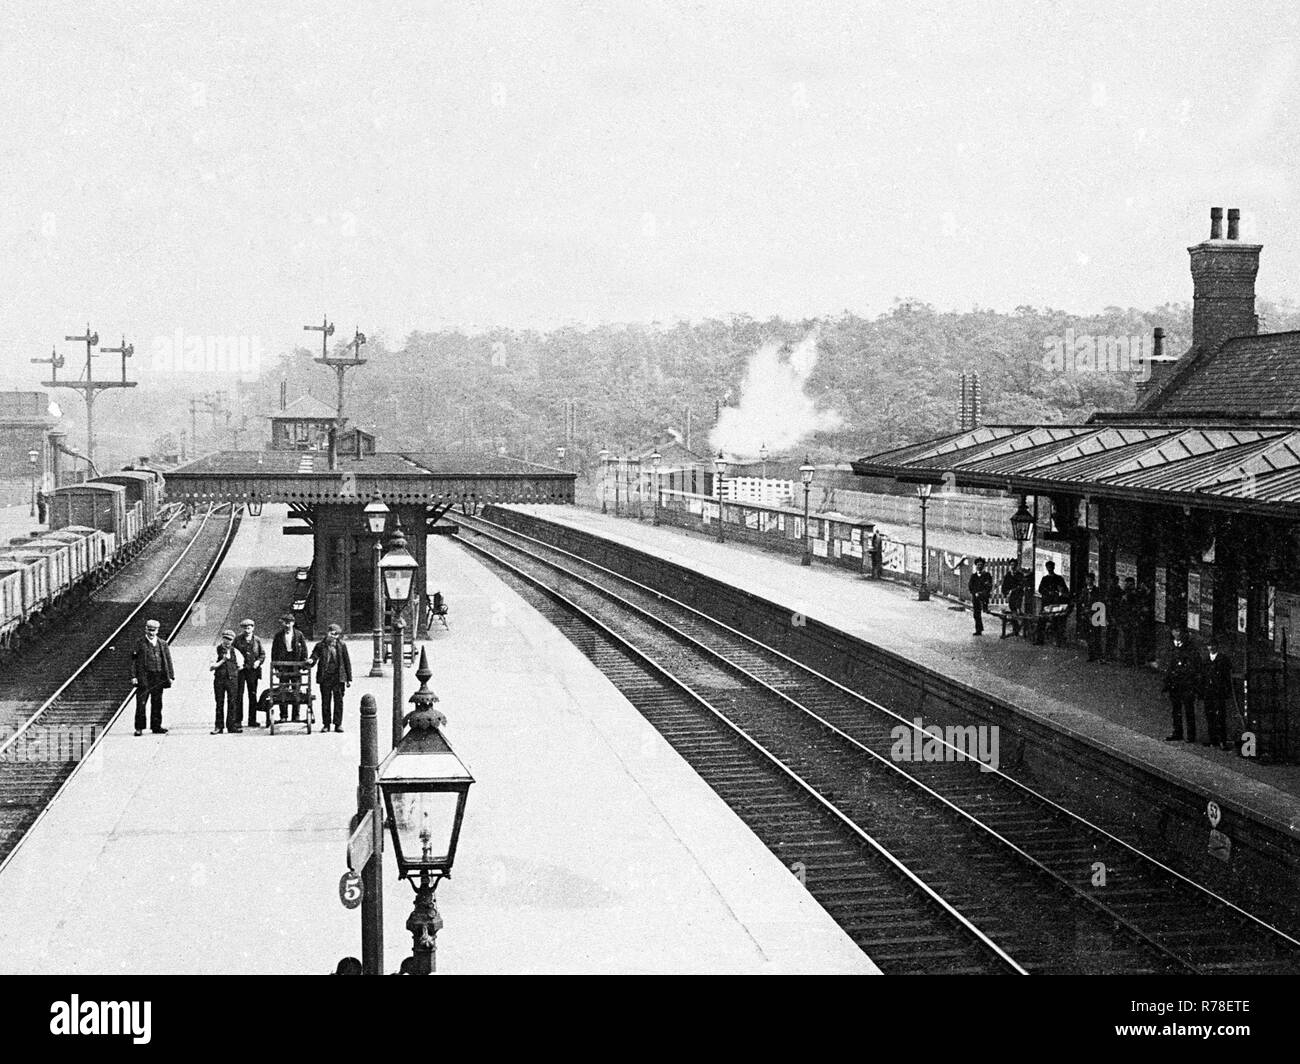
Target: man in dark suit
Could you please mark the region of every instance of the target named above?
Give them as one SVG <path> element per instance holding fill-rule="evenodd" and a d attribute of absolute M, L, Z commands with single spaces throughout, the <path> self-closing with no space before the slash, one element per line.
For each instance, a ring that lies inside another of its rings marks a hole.
<path fill-rule="evenodd" d="M 351 684 L 352 674 L 349 653 L 346 644 L 340 639 L 341 631 L 339 624 L 330 624 L 327 630 L 326 638 L 315 646 L 310 659 L 315 665 L 317 685 L 321 695 L 323 731 L 329 731 L 332 721 L 335 732 L 342 732 L 343 701 L 345 689 Z"/>
<path fill-rule="evenodd" d="M 983 613 L 987 610 L 993 587 L 992 575 L 985 571 L 985 558 L 976 558 L 974 563 L 975 569 L 969 580 L 968 589 L 972 599 L 972 608 L 974 616 L 974 635 L 983 635 Z"/>
<path fill-rule="evenodd" d="M 1001 592 L 1007 605 L 1007 609 L 1012 615 L 1023 613 L 1024 602 L 1025 576 L 1021 569 L 1018 565 L 1010 565 L 1004 575 L 1001 585 Z M 1021 636 L 1022 626 L 1020 620 L 1014 617 L 1010 622 L 1013 634 L 1017 636 Z"/>
<path fill-rule="evenodd" d="M 307 662 L 309 656 L 305 637 L 295 628 L 295 620 L 292 614 L 287 613 L 280 616 L 281 631 L 277 633 L 272 642 L 271 658 L 273 669 L 276 662 Z M 292 721 L 300 720 L 300 711 L 296 701 L 292 707 Z M 280 719 L 284 720 L 284 708 L 281 704 Z M 268 725 L 270 711 L 268 708 Z"/>
<path fill-rule="evenodd" d="M 242 732 L 242 726 L 236 721 L 236 709 L 239 699 L 239 677 L 243 662 L 242 655 L 234 648 L 235 633 L 228 628 L 222 634 L 221 641 L 216 645 L 213 659 L 208 666 L 213 675 L 213 685 L 215 705 L 215 721 L 212 734 L 220 734 L 225 730 L 234 733 Z"/>
<path fill-rule="evenodd" d="M 1207 657 L 1202 670 L 1202 695 L 1207 723 L 1208 737 L 1204 744 L 1208 746 L 1218 745 L 1227 750 L 1233 749 L 1233 745 L 1227 741 L 1225 722 L 1226 703 L 1232 698 L 1232 666 L 1230 657 L 1221 651 L 1215 638 L 1207 641 Z"/>
<path fill-rule="evenodd" d="M 242 727 L 244 717 L 243 704 L 246 695 L 248 704 L 247 722 L 250 727 L 257 727 L 257 700 L 258 688 L 266 655 L 263 643 L 255 633 L 255 623 L 251 618 L 241 621 L 241 632 L 233 641 L 234 648 L 239 652 L 243 663 L 239 673 L 235 707 L 235 722 Z"/>
<path fill-rule="evenodd" d="M 1035 644 L 1040 646 L 1044 644 L 1047 623 L 1051 624 L 1054 631 L 1057 644 L 1061 646 L 1065 645 L 1065 620 L 1064 611 L 1055 611 L 1047 612 L 1047 607 L 1058 607 L 1069 603 L 1070 599 L 1069 587 L 1065 580 L 1055 572 L 1055 561 L 1049 560 L 1044 563 L 1046 572 L 1038 587 L 1039 600 L 1042 608 L 1036 625 Z"/>
<path fill-rule="evenodd" d="M 1165 674 L 1164 689 L 1170 701 L 1172 717 L 1172 732 L 1164 741 L 1181 741 L 1196 742 L 1195 702 L 1200 683 L 1201 664 L 1199 656 L 1186 639 L 1186 632 L 1176 627 L 1173 631 L 1173 644 Z M 1184 719 L 1186 723 L 1186 729 L 1184 734 Z"/>
<path fill-rule="evenodd" d="M 1087 572 L 1085 585 L 1079 596 L 1080 613 L 1079 622 L 1083 627 L 1088 650 L 1088 662 L 1096 662 L 1102 660 L 1105 636 L 1110 619 L 1107 615 L 1108 605 L 1101 589 L 1097 583 L 1095 573 Z"/>
<path fill-rule="evenodd" d="M 146 623 L 144 636 L 137 641 L 132 652 L 132 685 L 136 688 L 135 736 L 141 735 L 145 726 L 147 702 L 149 706 L 149 722 L 152 733 L 165 735 L 168 730 L 162 726 L 163 690 L 171 686 L 174 679 L 174 669 L 168 644 L 159 636 L 160 622 L 150 619 Z"/>

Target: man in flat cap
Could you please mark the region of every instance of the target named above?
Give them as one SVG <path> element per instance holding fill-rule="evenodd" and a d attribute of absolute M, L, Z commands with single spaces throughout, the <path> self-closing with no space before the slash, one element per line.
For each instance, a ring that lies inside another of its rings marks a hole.
<path fill-rule="evenodd" d="M 235 705 L 236 723 L 241 726 L 244 720 L 243 705 L 246 696 L 248 705 L 247 722 L 250 727 L 257 727 L 257 706 L 258 688 L 266 655 L 263 643 L 255 633 L 255 621 L 246 617 L 240 624 L 241 631 L 235 638 L 233 645 L 242 659 Z"/>
<path fill-rule="evenodd" d="M 277 662 L 307 662 L 309 658 L 306 638 L 296 628 L 294 616 L 290 613 L 280 615 L 281 631 L 277 633 L 272 642 L 271 658 L 273 666 Z M 296 702 L 292 708 L 292 720 L 299 721 L 300 711 Z M 280 711 L 283 720 L 284 708 L 281 704 Z M 270 712 L 268 708 L 268 725 Z"/>
<path fill-rule="evenodd" d="M 235 632 L 227 628 L 222 634 L 221 639 L 214 649 L 214 656 L 209 665 L 209 669 L 213 674 L 213 684 L 215 711 L 213 734 L 220 734 L 225 730 L 234 733 L 242 732 L 242 727 L 235 719 L 238 699 L 239 675 L 244 660 L 234 645 Z"/>

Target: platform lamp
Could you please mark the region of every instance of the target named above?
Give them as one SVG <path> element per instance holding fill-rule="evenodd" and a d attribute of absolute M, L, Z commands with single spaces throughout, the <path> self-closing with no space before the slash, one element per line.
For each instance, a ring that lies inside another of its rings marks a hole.
<path fill-rule="evenodd" d="M 383 582 L 381 577 L 380 562 L 383 546 L 383 536 L 386 526 L 389 509 L 380 499 L 374 498 L 363 510 L 368 531 L 374 536 L 373 559 L 373 602 L 372 635 L 373 646 L 372 665 L 368 676 L 381 678 L 384 674 L 382 664 L 383 616 Z"/>
<path fill-rule="evenodd" d="M 385 805 L 400 879 L 410 879 L 415 890 L 414 906 L 406 925 L 412 936 L 412 955 L 409 974 L 432 975 L 436 965 L 436 935 L 443 925 L 434 897 L 438 883 L 451 875 L 469 788 L 475 780 L 440 731 L 447 718 L 435 708 L 438 698 L 427 686 L 432 674 L 423 647 L 416 675 L 421 685 L 409 700 L 417 707 L 404 719 L 408 729 L 380 767 L 377 780 Z"/>
<path fill-rule="evenodd" d="M 719 514 L 717 536 L 717 542 L 724 543 L 723 511 L 724 483 L 728 463 L 721 449 L 714 460 L 715 474 L 719 504 Z"/>
<path fill-rule="evenodd" d="M 809 500 L 811 487 L 815 472 L 815 468 L 811 463 L 810 458 L 806 455 L 805 462 L 799 469 L 804 495 L 804 548 L 800 563 L 805 566 L 811 566 L 812 556 L 810 545 L 809 522 Z"/>
<path fill-rule="evenodd" d="M 660 485 L 660 464 L 663 456 L 655 449 L 651 455 L 652 473 L 654 485 L 654 497 L 652 515 L 652 525 L 658 526 L 660 522 L 659 517 L 659 511 L 661 490 Z"/>
<path fill-rule="evenodd" d="M 762 478 L 766 482 L 767 474 L 767 460 L 769 456 L 769 452 L 764 442 L 760 447 L 759 456 L 762 463 Z"/>
<path fill-rule="evenodd" d="M 1022 568 L 1023 558 L 1023 547 L 1033 532 L 1035 523 L 1033 514 L 1027 509 L 1026 498 L 1022 493 L 1019 499 L 1019 504 L 1015 512 L 1010 519 L 1013 535 L 1017 543 L 1017 569 Z"/>
<path fill-rule="evenodd" d="M 922 553 L 920 586 L 918 592 L 918 601 L 927 601 L 931 598 L 928 583 L 927 515 L 928 503 L 930 499 L 933 486 L 927 482 L 916 486 L 916 493 L 920 502 L 921 522 L 921 547 Z"/>
<path fill-rule="evenodd" d="M 31 492 L 29 516 L 35 516 L 36 512 L 36 472 L 37 462 L 40 455 L 37 450 L 33 449 L 28 451 L 28 455 L 31 471 Z"/>
<path fill-rule="evenodd" d="M 610 452 L 606 448 L 602 448 L 597 454 L 601 463 L 601 514 L 607 513 L 607 503 L 608 469 Z"/>
<path fill-rule="evenodd" d="M 262 514 L 263 510 L 263 501 L 260 496 L 254 495 L 247 501 L 246 506 L 248 515 L 255 518 L 259 518 Z"/>
<path fill-rule="evenodd" d="M 405 619 L 404 610 L 411 596 L 413 580 L 419 564 L 406 548 L 406 539 L 398 516 L 394 514 L 394 526 L 388 537 L 388 549 L 378 562 L 386 597 L 393 612 L 393 626 L 392 649 L 393 674 L 392 739 L 395 746 L 401 737 L 403 713 L 403 664 Z"/>

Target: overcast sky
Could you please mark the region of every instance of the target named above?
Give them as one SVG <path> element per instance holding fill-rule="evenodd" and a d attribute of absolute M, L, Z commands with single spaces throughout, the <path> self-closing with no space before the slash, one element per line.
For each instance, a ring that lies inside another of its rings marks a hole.
<path fill-rule="evenodd" d="M 107 343 L 124 333 L 143 352 L 163 333 L 257 335 L 267 355 L 304 339 L 301 326 L 327 313 L 340 325 L 398 341 L 412 328 L 692 319 L 713 315 L 877 314 L 903 295 L 954 308 L 1050 305 L 1081 312 L 1191 298 L 1185 247 L 1207 235 L 1209 206 L 1242 207 L 1245 233 L 1265 243 L 1259 290 L 1272 298 L 1295 298 L 1300 254 L 1296 181 L 1297 17 L 1291 4 L 1093 3 L 605 3 L 276 4 L 263 13 L 244 0 L 198 4 L 5 4 L 2 14 L 0 365 L 9 386 L 36 382 L 29 360 L 90 323 Z"/>

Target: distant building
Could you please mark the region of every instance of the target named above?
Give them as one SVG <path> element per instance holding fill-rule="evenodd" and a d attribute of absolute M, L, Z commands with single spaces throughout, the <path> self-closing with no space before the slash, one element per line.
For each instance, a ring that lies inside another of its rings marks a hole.
<path fill-rule="evenodd" d="M 271 426 L 271 441 L 270 446 L 272 450 L 327 450 L 330 432 L 334 425 L 336 418 L 334 409 L 311 395 L 304 395 L 269 415 Z"/>
<path fill-rule="evenodd" d="M 356 427 L 345 429 L 339 438 L 338 451 L 340 455 L 355 457 L 362 457 L 374 455 L 376 447 L 376 435 Z"/>
<path fill-rule="evenodd" d="M 47 433 L 58 421 L 50 412 L 49 396 L 39 391 L 0 391 L 0 504 L 9 505 L 29 502 L 34 479 L 37 492 L 53 486 L 45 482 L 51 466 Z M 32 452 L 36 453 L 36 460 L 32 462 Z"/>

